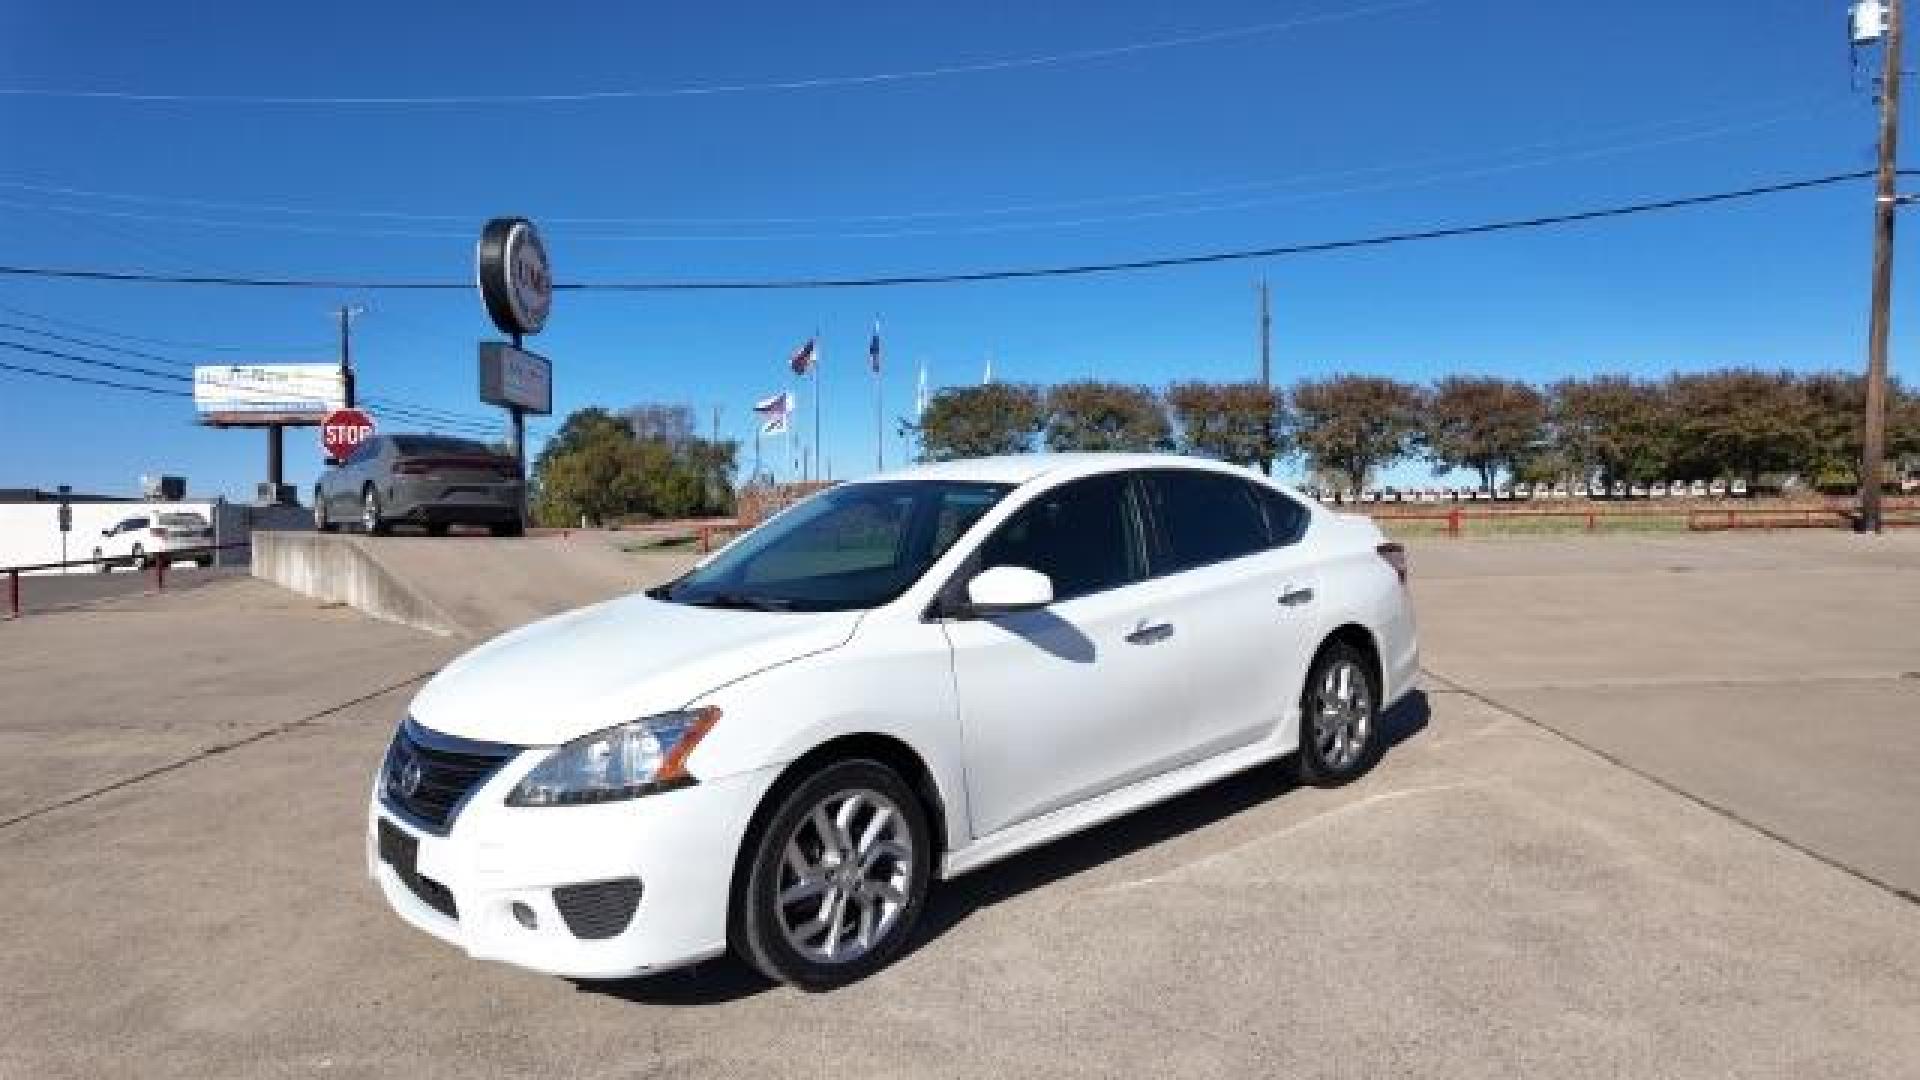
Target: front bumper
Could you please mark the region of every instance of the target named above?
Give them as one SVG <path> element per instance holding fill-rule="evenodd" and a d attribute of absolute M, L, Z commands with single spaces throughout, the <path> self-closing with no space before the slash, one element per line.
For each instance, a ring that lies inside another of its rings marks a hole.
<path fill-rule="evenodd" d="M 368 870 L 390 905 L 406 922 L 473 955 L 573 979 L 615 979 L 681 966 L 724 951 L 735 857 L 755 807 L 774 776 L 772 770 L 746 773 L 624 802 L 582 806 L 517 808 L 505 806 L 505 795 L 546 752 L 534 749 L 510 761 L 477 789 L 444 836 L 427 831 L 385 804 L 375 786 L 365 837 Z M 565 886 L 633 878 L 643 884 L 638 906 L 625 928 L 605 938 L 584 939 L 573 934 L 554 900 L 553 890 Z M 450 898 L 455 915 L 443 914 L 381 857 L 379 831 L 382 818 L 416 843 L 415 872 Z M 532 911 L 536 924 L 528 928 L 513 912 L 517 903 Z"/>

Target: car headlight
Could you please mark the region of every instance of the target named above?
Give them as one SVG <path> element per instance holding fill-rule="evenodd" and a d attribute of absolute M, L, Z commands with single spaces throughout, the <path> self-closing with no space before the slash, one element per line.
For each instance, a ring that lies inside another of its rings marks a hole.
<path fill-rule="evenodd" d="M 555 806 L 589 804 L 630 799 L 691 784 L 694 779 L 684 770 L 687 757 L 721 715 L 717 708 L 709 707 L 650 716 L 588 735 L 559 747 L 523 778 L 506 799 L 509 806 Z"/>

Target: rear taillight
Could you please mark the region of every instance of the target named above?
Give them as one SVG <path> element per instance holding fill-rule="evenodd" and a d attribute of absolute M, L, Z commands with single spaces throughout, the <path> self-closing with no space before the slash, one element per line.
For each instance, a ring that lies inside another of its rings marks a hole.
<path fill-rule="evenodd" d="M 1393 568 L 1402 584 L 1407 583 L 1409 572 L 1408 558 L 1404 546 L 1396 542 L 1380 543 L 1376 548 L 1376 553 Z"/>

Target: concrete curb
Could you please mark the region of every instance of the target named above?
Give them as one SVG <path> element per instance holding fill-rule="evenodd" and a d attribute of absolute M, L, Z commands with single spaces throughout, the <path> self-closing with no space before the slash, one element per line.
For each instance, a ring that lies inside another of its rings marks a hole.
<path fill-rule="evenodd" d="M 252 575 L 313 599 L 344 604 L 374 617 L 445 636 L 461 635 L 467 631 L 440 607 L 404 583 L 382 563 L 362 537 L 288 532 L 258 532 L 253 536 Z"/>

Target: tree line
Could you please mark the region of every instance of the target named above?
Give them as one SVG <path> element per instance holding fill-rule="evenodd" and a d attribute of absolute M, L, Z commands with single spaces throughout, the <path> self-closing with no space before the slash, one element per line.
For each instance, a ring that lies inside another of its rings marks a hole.
<path fill-rule="evenodd" d="M 732 514 L 735 504 L 734 476 L 737 468 L 738 442 L 699 437 L 691 408 L 677 405 L 641 404 L 617 413 L 597 406 L 571 412 L 537 457 L 532 470 L 530 500 L 536 522 L 550 526 L 607 525 L 628 517 L 669 518 Z"/>
<path fill-rule="evenodd" d="M 1183 452 L 1252 466 L 1299 456 L 1324 482 L 1357 494 L 1384 470 L 1411 459 L 1426 460 L 1438 474 L 1457 469 L 1475 474 L 1486 489 L 1506 482 L 1629 484 L 1739 478 L 1758 491 L 1769 476 L 1792 475 L 1818 486 L 1857 486 L 1865 405 L 1864 381 L 1859 375 L 1732 369 L 1649 378 L 1606 374 L 1539 385 L 1508 378 L 1453 376 L 1426 385 L 1377 376 L 1343 375 L 1298 381 L 1288 391 L 1246 382 L 1179 382 L 1162 389 L 1089 379 L 1050 386 L 999 383 L 943 389 L 934 394 L 918 421 L 901 423 L 918 441 L 922 461 L 1049 450 Z M 1920 398 L 1895 383 L 1889 389 L 1887 446 L 1890 457 L 1920 453 Z"/>

